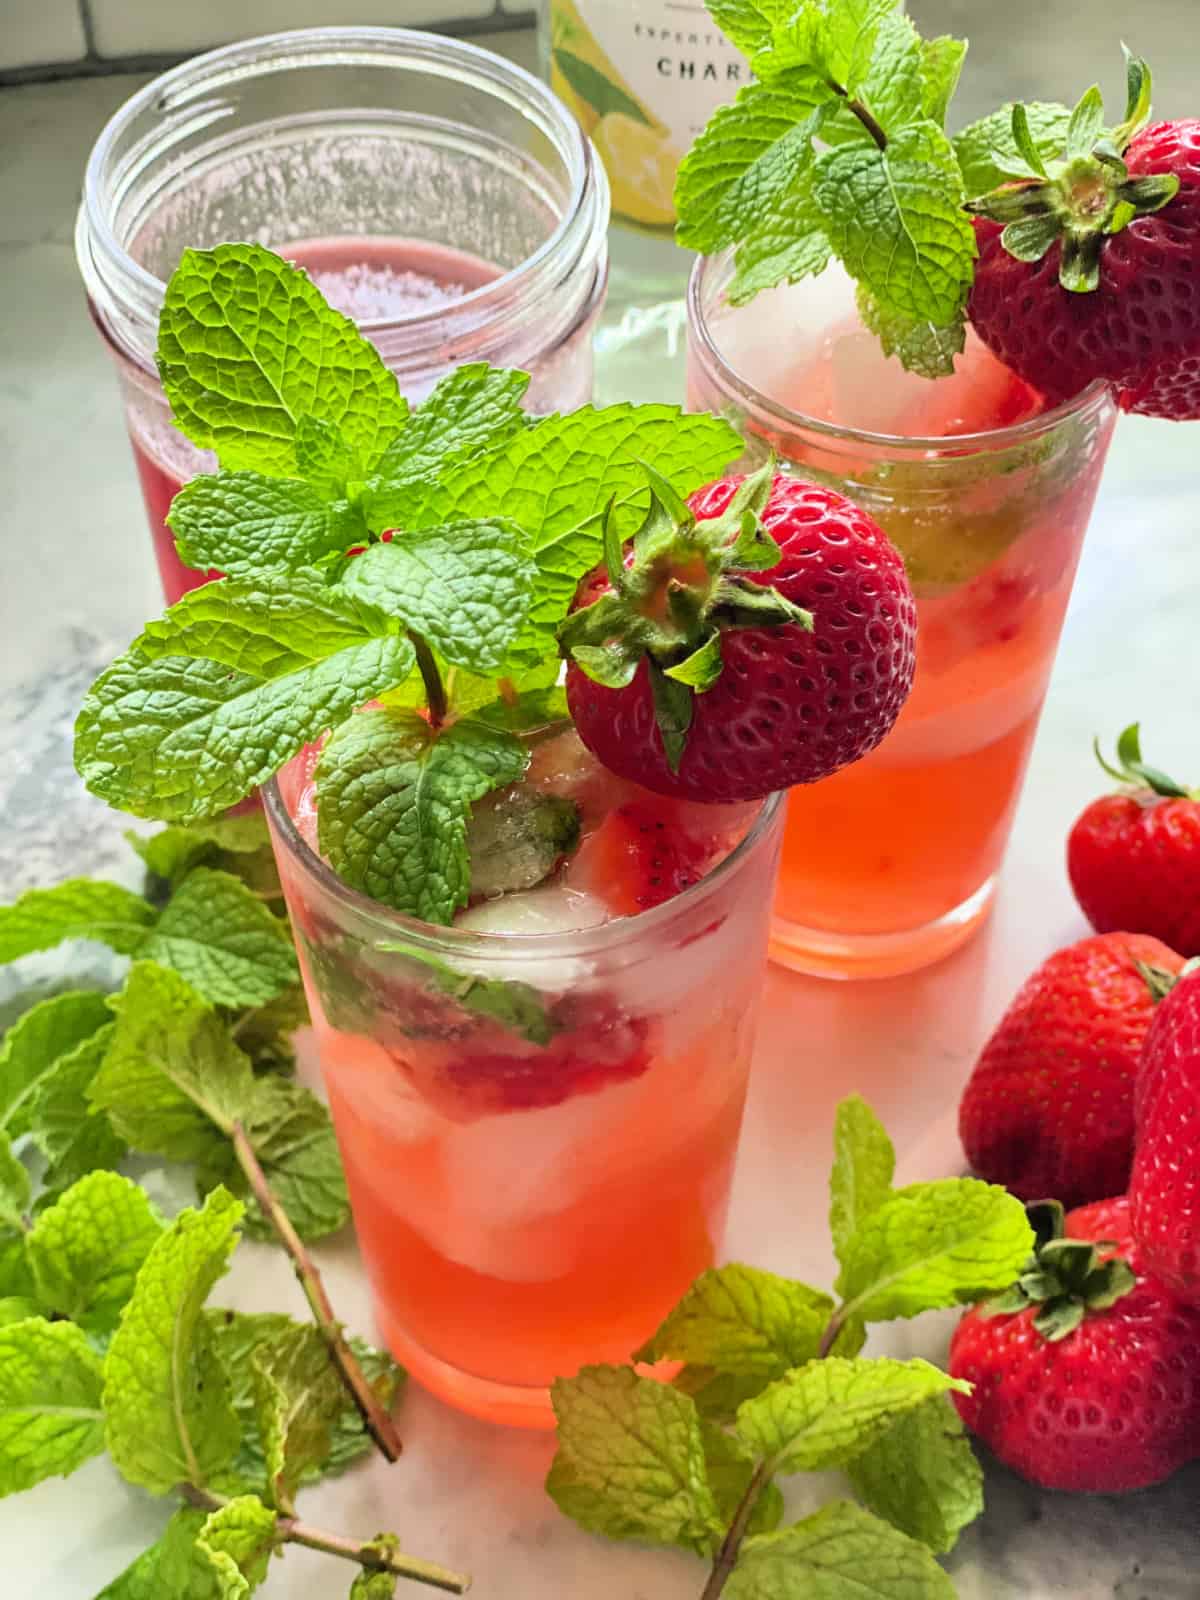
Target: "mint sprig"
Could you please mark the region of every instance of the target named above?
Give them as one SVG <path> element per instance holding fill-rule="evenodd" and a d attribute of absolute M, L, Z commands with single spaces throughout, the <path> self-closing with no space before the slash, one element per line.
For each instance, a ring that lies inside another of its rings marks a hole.
<path fill-rule="evenodd" d="M 635 1359 L 685 1361 L 666 1400 L 662 1384 L 627 1367 L 592 1367 L 553 1386 L 559 1446 L 546 1488 L 567 1516 L 608 1537 L 675 1544 L 712 1560 L 702 1600 L 840 1594 L 851 1579 L 890 1594 L 893 1581 L 921 1600 L 945 1600 L 954 1590 L 934 1560 L 981 1509 L 980 1472 L 945 1397 L 961 1385 L 928 1362 L 859 1357 L 863 1321 L 976 1299 L 981 1281 L 1007 1286 L 1034 1236 L 1018 1200 L 970 1179 L 892 1189 L 894 1152 L 881 1125 L 861 1100 L 851 1096 L 837 1112 L 830 1223 L 842 1267 L 838 1303 L 817 1289 L 738 1264 L 704 1273 Z M 867 1509 L 840 1501 L 782 1530 L 776 1476 L 843 1468 Z M 743 1486 L 731 1506 L 727 1490 L 734 1479 Z"/>

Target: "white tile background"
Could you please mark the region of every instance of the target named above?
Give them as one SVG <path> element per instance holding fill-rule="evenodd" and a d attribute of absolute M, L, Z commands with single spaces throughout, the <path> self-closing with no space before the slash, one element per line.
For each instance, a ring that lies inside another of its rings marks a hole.
<path fill-rule="evenodd" d="M 182 54 L 238 39 L 287 28 L 342 23 L 361 23 L 403 26 L 478 24 L 494 17 L 533 16 L 537 0 L 207 0 L 202 5 L 195 0 L 0 0 L 0 72 L 39 67 L 69 66 L 90 56 L 104 61 Z"/>

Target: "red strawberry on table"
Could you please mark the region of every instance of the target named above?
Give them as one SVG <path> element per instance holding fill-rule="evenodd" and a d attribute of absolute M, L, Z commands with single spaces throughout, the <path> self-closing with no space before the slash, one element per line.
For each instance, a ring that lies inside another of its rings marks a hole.
<path fill-rule="evenodd" d="M 1200 976 L 1199 972 L 1184 977 L 1160 1005 L 1144 1047 L 1136 1101 L 1136 1145 L 1129 1194 L 1134 1233 L 1147 1266 L 1180 1296 L 1200 1308 Z"/>
<path fill-rule="evenodd" d="M 979 254 L 967 312 L 978 334 L 1005 363 L 1055 403 L 1069 399 L 1097 379 L 1108 380 L 1125 410 L 1179 420 L 1200 418 L 1200 120 L 1147 124 L 1150 112 L 1150 73 L 1144 62 L 1130 58 L 1127 119 L 1111 133 L 1105 129 L 1099 90 L 1089 90 L 1074 113 L 1063 159 L 1045 163 L 1028 137 L 1023 108 L 1014 108 L 1013 132 L 1026 164 L 1021 179 L 973 202 Z"/>
<path fill-rule="evenodd" d="M 1129 1177 L 1134 1141 L 1134 1093 L 1141 1052 L 1165 978 L 1181 971 L 1183 959 L 1154 937 L 1117 933 L 1085 939 L 1054 954 L 1028 978 L 984 1047 L 960 1102 L 959 1129 L 964 1151 L 976 1172 L 1029 1201 L 1053 1194 L 1072 1206 L 1124 1191 Z"/>
<path fill-rule="evenodd" d="M 1005 1295 L 967 1311 L 952 1337 L 949 1373 L 974 1385 L 971 1395 L 951 1395 L 966 1426 L 1005 1464 L 1026 1479 L 1050 1489 L 1103 1493 L 1129 1491 L 1157 1483 L 1200 1455 L 1200 1311 L 1183 1303 L 1150 1272 L 1131 1234 L 1128 1201 L 1119 1197 L 1073 1211 L 1065 1219 L 1056 1203 L 1030 1208 L 1040 1246 L 1018 1283 Z"/>
<path fill-rule="evenodd" d="M 1100 797 L 1081 814 L 1069 836 L 1067 858 L 1071 884 L 1082 911 L 1100 932 L 1118 927 L 1156 935 L 1186 957 L 1200 955 L 1200 791 L 1189 790 L 1142 761 L 1138 724 L 1125 728 L 1117 744 L 1118 765 L 1101 762 L 1107 772 L 1126 786 L 1121 792 Z"/>
<path fill-rule="evenodd" d="M 628 552 L 622 550 L 609 520 L 605 566 L 582 583 L 573 612 L 560 627 L 570 709 L 583 742 L 611 770 L 657 792 L 707 802 L 752 800 L 795 784 L 816 781 L 870 752 L 890 730 L 911 688 L 915 662 L 915 606 L 900 555 L 871 518 L 835 491 L 774 473 L 771 463 L 751 477 L 731 476 L 696 492 L 686 504 L 653 472 L 651 512 Z"/>

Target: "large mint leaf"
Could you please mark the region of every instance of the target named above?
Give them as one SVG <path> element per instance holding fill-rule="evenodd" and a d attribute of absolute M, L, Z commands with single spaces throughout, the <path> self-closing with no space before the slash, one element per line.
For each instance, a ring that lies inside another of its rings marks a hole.
<path fill-rule="evenodd" d="M 38 1081 L 31 1097 L 29 1119 L 32 1138 L 46 1159 L 45 1184 L 48 1190 L 62 1191 L 92 1171 L 114 1167 L 126 1153 L 127 1145 L 114 1131 L 106 1113 L 87 1106 L 87 1092 L 104 1059 L 115 1030 L 111 1022 L 58 1058 Z"/>
<path fill-rule="evenodd" d="M 213 1482 L 216 1489 L 230 1495 L 250 1492 L 267 1494 L 267 1473 L 256 1407 L 254 1357 L 260 1347 L 273 1345 L 282 1335 L 295 1334 L 309 1326 L 277 1313 L 248 1314 L 210 1308 L 204 1314 L 216 1343 L 221 1364 L 231 1379 L 233 1404 L 239 1420 L 240 1436 L 237 1454 Z M 343 1387 L 341 1394 L 341 1409 L 331 1428 L 329 1449 L 323 1459 L 301 1473 L 302 1482 L 308 1483 L 342 1472 L 373 1447 L 360 1414 Z M 348 1341 L 360 1366 L 383 1408 L 390 1411 L 401 1391 L 406 1375 L 390 1356 L 357 1339 Z"/>
<path fill-rule="evenodd" d="M 955 1587 L 926 1548 L 850 1502 L 833 1502 L 812 1516 L 776 1532 L 758 1535 L 745 1541 L 737 1564 L 724 1589 L 725 1600 L 955 1600 Z"/>
<path fill-rule="evenodd" d="M 688 416 L 670 406 L 622 404 L 598 410 L 587 406 L 569 415 L 548 417 L 513 437 L 502 449 L 477 457 L 437 484 L 414 484 L 399 489 L 378 484 L 363 492 L 363 509 L 374 532 L 394 526 L 411 530 L 438 526 L 452 520 L 505 516 L 525 529 L 538 570 L 528 620 L 506 664 L 506 675 L 542 666 L 557 655 L 554 631 L 570 604 L 580 578 L 603 558 L 603 517 L 611 498 L 632 532 L 648 510 L 649 489 L 643 463 L 654 467 L 682 494 L 718 476 L 745 449 L 742 439 L 727 423 L 708 415 Z"/>
<path fill-rule="evenodd" d="M 66 939 L 80 938 L 100 940 L 119 953 L 130 953 L 140 941 L 143 929 L 154 919 L 154 910 L 143 898 L 118 885 L 99 880 L 72 879 L 48 889 L 29 889 L 10 905 L 0 907 L 0 962 L 12 961 L 30 953 L 51 948 Z"/>
<path fill-rule="evenodd" d="M 860 1096 L 852 1095 L 841 1101 L 836 1112 L 834 1134 L 834 1160 L 830 1176 L 830 1204 L 829 1225 L 835 1251 L 840 1261 L 847 1245 L 859 1228 L 890 1197 L 895 1164 L 895 1154 L 890 1138 L 872 1110 Z"/>
<path fill-rule="evenodd" d="M 341 724 L 324 747 L 316 771 L 321 849 L 337 872 L 355 887 L 384 903 L 428 921 L 448 923 L 469 894 L 469 863 L 465 836 L 471 803 L 493 789 L 521 777 L 528 757 L 515 736 L 465 720 L 436 731 L 418 714 L 398 709 L 365 712 Z"/>
<path fill-rule="evenodd" d="M 269 1501 L 282 1511 L 293 1512 L 296 1492 L 306 1477 L 318 1471 L 330 1453 L 334 1428 L 344 1409 L 345 1392 L 339 1373 L 332 1363 L 324 1337 L 314 1324 L 290 1327 L 255 1349 L 252 1360 L 257 1425 L 264 1452 Z"/>
<path fill-rule="evenodd" d="M 973 273 L 975 250 L 972 223 L 962 208 L 964 197 L 958 163 L 948 138 L 936 124 L 927 120 L 906 127 L 889 140 L 886 150 L 856 143 L 825 151 L 814 164 L 813 195 L 835 249 L 851 276 L 863 283 L 883 308 L 942 326 L 958 320 Z"/>
<path fill-rule="evenodd" d="M 883 1358 L 854 1360 L 832 1357 L 797 1368 L 740 1407 L 736 1427 L 738 1437 L 750 1450 L 770 1461 L 772 1472 L 790 1473 L 823 1469 L 849 1462 L 881 1435 L 897 1415 L 953 1388 L 968 1388 L 922 1360 L 903 1362 Z"/>
<path fill-rule="evenodd" d="M 807 3 L 791 6 L 789 18 L 779 20 L 772 31 L 770 42 L 754 56 L 753 67 L 760 77 L 769 80 L 795 66 L 809 66 L 852 96 L 859 93 L 867 81 L 882 26 L 901 4 L 901 0 L 838 0 L 832 3 Z"/>
<path fill-rule="evenodd" d="M 30 1130 L 33 1118 L 32 1106 L 40 1083 L 59 1061 L 111 1020 L 107 1004 L 103 995 L 87 991 L 70 991 L 42 1001 L 25 1012 L 7 1032 L 0 1054 L 0 1129 L 15 1139 Z M 50 894 L 54 891 L 34 891 L 40 894 Z"/>
<path fill-rule="evenodd" d="M 93 1103 L 106 1110 L 116 1131 L 138 1150 L 176 1160 L 229 1165 L 226 1130 L 253 1105 L 258 1088 L 248 1059 L 234 1044 L 224 1023 L 190 986 L 174 972 L 152 963 L 135 963 L 121 994 L 111 1001 L 118 1021 L 106 1057 L 88 1092 Z"/>
<path fill-rule="evenodd" d="M 675 1360 L 711 1367 L 721 1372 L 775 1379 L 791 1368 L 802 1365 L 817 1356 L 822 1334 L 834 1310 L 834 1302 L 825 1294 L 763 1270 L 735 1263 L 703 1273 L 636 1356 L 640 1361 Z"/>
<path fill-rule="evenodd" d="M 341 588 L 395 618 L 425 638 L 445 661 L 481 675 L 497 673 L 525 620 L 537 572 L 524 532 L 513 522 L 501 519 L 455 523 L 441 528 L 398 534 L 393 541 L 374 545 L 348 566 Z"/>
<path fill-rule="evenodd" d="M 0 1231 L 7 1233 L 23 1228 L 25 1216 L 29 1209 L 32 1193 L 30 1177 L 24 1165 L 14 1153 L 7 1135 L 0 1133 Z"/>
<path fill-rule="evenodd" d="M 95 1335 L 114 1331 L 121 1311 L 132 1293 L 139 1270 L 164 1229 L 144 1190 L 115 1172 L 97 1171 L 81 1179 L 39 1216 L 28 1237 L 27 1250 L 38 1298 L 47 1315 L 64 1316 Z"/>
<path fill-rule="evenodd" d="M 197 866 L 184 880 L 137 951 L 138 957 L 173 968 L 209 1002 L 234 1008 L 263 1006 L 295 985 L 299 974 L 287 924 L 273 914 L 240 880 L 225 872 Z"/>
<path fill-rule="evenodd" d="M 373 638 L 283 677 L 269 680 L 231 670 L 220 662 L 173 657 L 149 661 L 134 651 L 118 659 L 90 689 L 76 723 L 75 762 L 88 788 L 111 804 L 139 815 L 184 822 L 201 820 L 242 800 L 306 745 L 349 716 L 359 705 L 406 680 L 416 659 L 407 638 Z"/>
<path fill-rule="evenodd" d="M 731 41 L 747 56 L 755 55 L 769 44 L 775 27 L 790 20 L 796 9 L 796 0 L 708 0 L 708 10 L 713 19 Z"/>
<path fill-rule="evenodd" d="M 741 305 L 749 302 L 760 292 L 783 282 L 793 283 L 821 273 L 829 262 L 832 252 L 824 222 L 812 199 L 809 174 L 805 173 L 787 193 L 782 203 L 773 208 L 738 242 L 735 255 L 735 272 L 726 292 L 731 304 Z"/>
<path fill-rule="evenodd" d="M 813 137 L 835 96 L 824 79 L 808 68 L 797 68 L 767 82 L 753 82 L 742 88 L 734 102 L 715 113 L 682 162 L 676 182 L 677 237 L 680 245 L 709 253 L 742 238 L 761 225 L 773 211 L 784 209 L 783 198 L 813 161 Z"/>
<path fill-rule="evenodd" d="M 208 251 L 186 250 L 168 284 L 159 324 L 158 366 L 176 423 L 196 445 L 216 451 L 224 467 L 296 476 L 295 432 L 299 418 L 310 414 L 338 425 L 351 448 L 372 463 L 404 423 L 408 412 L 393 375 L 349 319 L 330 308 L 306 274 L 256 244 L 225 244 Z"/>
<path fill-rule="evenodd" d="M 701 1422 L 690 1399 L 670 1387 L 637 1375 L 631 1368 L 588 1366 L 571 1378 L 556 1380 L 550 1391 L 558 1426 L 558 1449 L 546 1482 L 547 1492 L 565 1514 L 591 1532 L 658 1545 L 677 1545 L 704 1555 L 713 1553 L 724 1530 L 707 1476 Z"/>
<path fill-rule="evenodd" d="M 965 347 L 965 320 L 959 319 L 946 326 L 939 326 L 881 306 L 864 286 L 860 285 L 857 292 L 857 303 L 863 323 L 879 340 L 885 356 L 896 356 L 907 370 L 930 380 L 953 374 L 955 358 Z"/>
<path fill-rule="evenodd" d="M 303 1241 L 309 1242 L 340 1230 L 350 1218 L 350 1207 L 336 1139 L 327 1108 L 301 1084 L 276 1078 L 256 1079 L 252 1098 L 242 1114 L 247 1134 L 275 1196 Z M 247 1231 L 256 1237 L 275 1238 L 274 1230 L 248 1198 Z M 240 1172 L 229 1180 L 240 1194 L 244 1189 Z M 215 1176 L 224 1176 L 219 1164 Z"/>
<path fill-rule="evenodd" d="M 857 1231 L 842 1246 L 842 1268 L 836 1287 L 853 1312 L 866 1321 L 889 1320 L 970 1301 L 1012 1285 L 1033 1248 L 1034 1240 L 1022 1203 L 1001 1188 L 964 1177 L 902 1188 L 858 1225 Z"/>
<path fill-rule="evenodd" d="M 960 165 L 967 198 L 975 198 L 1018 176 L 1030 176 L 1029 168 L 1018 150 L 1012 134 L 1012 102 L 958 132 L 954 139 L 954 148 Z M 1067 107 L 1053 103 L 1031 102 L 1024 107 L 1035 147 L 1044 160 L 1055 159 L 1063 154 L 1071 112 Z"/>
<path fill-rule="evenodd" d="M 357 512 L 343 499 L 330 500 L 308 483 L 246 471 L 199 475 L 183 487 L 172 501 L 167 519 L 181 560 L 190 567 L 227 573 L 311 565 L 328 555 L 344 552 L 364 530 Z"/>
<path fill-rule="evenodd" d="M 939 1555 L 953 1548 L 961 1531 L 983 1512 L 983 1474 L 954 1405 L 939 1395 L 901 1416 L 845 1469 L 857 1494 L 868 1508 Z"/>
<path fill-rule="evenodd" d="M 230 1400 L 229 1383 L 215 1351 L 211 1331 L 201 1315 L 204 1302 L 218 1278 L 226 1272 L 243 1206 L 225 1191 L 216 1190 L 200 1211 L 184 1210 L 151 1250 L 108 1352 L 104 1368 L 104 1405 L 109 1453 L 125 1479 L 157 1493 L 166 1493 L 182 1482 L 201 1485 L 228 1463 L 238 1446 L 238 1423 Z"/>
<path fill-rule="evenodd" d="M 147 661 L 176 656 L 197 657 L 222 663 L 240 673 L 268 679 L 296 672 L 371 639 L 382 639 L 397 632 L 396 626 L 383 612 L 339 588 L 330 587 L 320 573 L 308 568 L 291 571 L 253 572 L 192 590 L 156 621 L 149 623 L 133 649 Z"/>
<path fill-rule="evenodd" d="M 101 1363 L 82 1330 L 67 1322 L 51 1323 L 37 1317 L 0 1327 L 0 1496 L 22 1491 L 47 1478 L 68 1475 L 105 1448 L 104 1415 L 101 1406 Z"/>
<path fill-rule="evenodd" d="M 394 480 L 436 475 L 484 449 L 494 449 L 527 423 L 520 405 L 531 380 L 525 372 L 489 367 L 485 362 L 463 365 L 441 379 L 428 399 L 412 416 L 378 463 L 377 472 L 382 478 Z"/>

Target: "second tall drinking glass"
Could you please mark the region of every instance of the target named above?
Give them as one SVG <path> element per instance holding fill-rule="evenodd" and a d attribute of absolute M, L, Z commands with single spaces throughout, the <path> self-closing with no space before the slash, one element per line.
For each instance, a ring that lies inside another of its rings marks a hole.
<path fill-rule="evenodd" d="M 799 970 L 836 977 L 883 976 L 913 970 L 940 958 L 968 938 L 990 908 L 1116 412 L 1108 390 L 1100 383 L 1053 411 L 971 336 L 953 377 L 927 381 L 905 373 L 857 319 L 851 282 L 834 266 L 818 279 L 761 294 L 750 306 L 734 307 L 725 297 L 732 261 L 723 255 L 697 262 L 689 293 L 689 406 L 725 414 L 745 433 L 755 462 L 773 447 L 786 470 L 845 492 L 877 520 L 902 552 L 919 603 L 918 662 L 914 691 L 894 730 L 873 755 L 821 784 L 792 790 L 772 940 L 772 958 Z"/>

